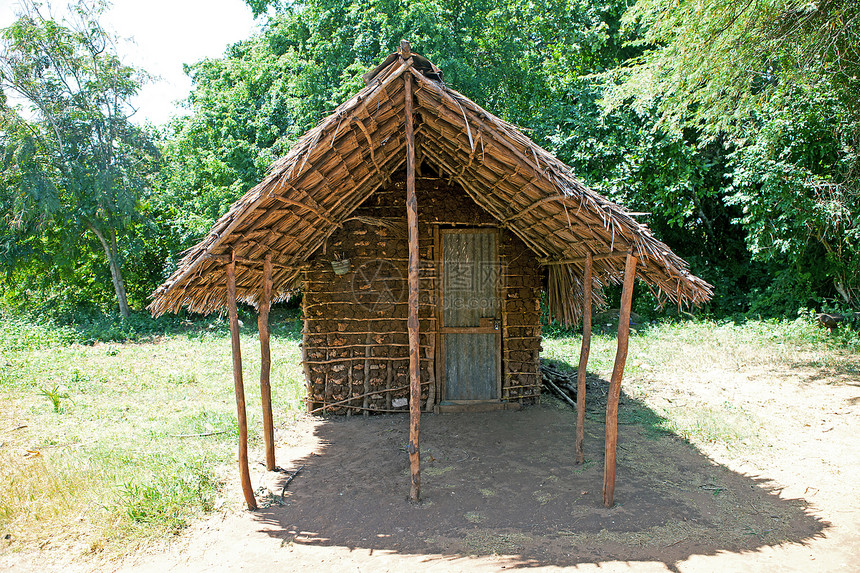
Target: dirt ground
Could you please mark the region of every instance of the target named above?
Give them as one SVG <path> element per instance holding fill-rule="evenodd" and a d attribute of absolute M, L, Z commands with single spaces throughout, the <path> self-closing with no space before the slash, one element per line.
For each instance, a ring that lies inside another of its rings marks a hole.
<path fill-rule="evenodd" d="M 575 411 L 553 399 L 517 412 L 423 415 L 421 425 L 422 503 L 408 503 L 407 416 L 303 418 L 293 427 L 278 431 L 277 463 L 288 472 L 303 467 L 281 498 L 286 473 L 261 471 L 260 459 L 253 460 L 252 478 L 264 507 L 251 513 L 235 504 L 187 531 L 168 545 L 117 563 L 98 563 L 98 569 L 134 572 L 271 570 L 276 571 L 496 571 L 504 569 L 603 571 L 860 571 L 860 425 L 860 376 L 822 374 L 822 368 L 785 372 L 704 373 L 679 385 L 677 381 L 651 382 L 643 396 L 622 398 L 616 505 L 609 510 L 602 505 L 603 440 L 601 382 L 592 380 L 586 435 L 586 465 L 572 464 Z M 703 405 L 725 402 L 727 395 L 758 423 L 763 442 L 753 447 L 695 446 L 671 434 L 655 435 L 648 416 L 657 401 Z M 21 557 L 20 570 L 53 568 L 45 561 L 34 562 Z M 64 562 L 64 569 L 92 569 L 96 563 Z M 235 482 L 228 493 L 230 499 L 242 499 Z"/>

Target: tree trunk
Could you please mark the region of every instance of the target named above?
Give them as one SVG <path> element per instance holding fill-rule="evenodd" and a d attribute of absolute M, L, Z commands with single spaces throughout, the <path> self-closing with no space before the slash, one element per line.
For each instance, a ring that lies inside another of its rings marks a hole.
<path fill-rule="evenodd" d="M 101 243 L 105 251 L 111 273 L 113 284 L 117 298 L 121 315 L 127 319 L 129 316 L 129 310 L 124 282 L 118 260 L 118 250 L 116 240 L 116 235 L 113 229 L 110 230 L 110 242 L 107 241 L 104 235 L 91 222 L 87 222 L 87 226 L 94 233 Z"/>
<path fill-rule="evenodd" d="M 835 289 L 842 298 L 846 305 L 850 307 L 856 307 L 860 301 L 855 301 L 853 295 L 853 289 L 846 288 L 844 283 L 841 277 L 834 280 Z"/>

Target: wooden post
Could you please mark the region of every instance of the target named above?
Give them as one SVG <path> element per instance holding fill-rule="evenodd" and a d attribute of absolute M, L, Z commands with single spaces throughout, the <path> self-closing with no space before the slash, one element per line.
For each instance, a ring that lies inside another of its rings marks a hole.
<path fill-rule="evenodd" d="M 247 446 L 247 425 L 245 404 L 241 354 L 238 319 L 236 301 L 235 262 L 235 250 L 232 259 L 227 268 L 227 297 L 231 336 L 233 370 L 237 411 L 239 438 L 238 455 L 241 484 L 244 497 L 249 509 L 254 510 L 257 506 L 253 492 L 249 472 Z"/>
<path fill-rule="evenodd" d="M 583 331 L 580 356 L 577 374 L 577 430 L 575 448 L 577 465 L 584 463 L 584 433 L 586 386 L 586 371 L 590 350 L 591 332 L 592 326 L 591 322 L 592 306 L 592 254 L 588 252 L 585 264 L 583 306 Z"/>
<path fill-rule="evenodd" d="M 638 259 L 634 256 L 628 253 L 626 260 L 620 307 L 617 340 L 617 350 L 611 378 L 606 414 L 603 502 L 606 507 L 611 507 L 614 502 L 614 496 L 616 469 L 617 427 L 617 416 L 621 385 L 628 349 L 629 327 L 632 299 L 632 294 Z"/>
<path fill-rule="evenodd" d="M 266 467 L 269 472 L 276 469 L 274 442 L 274 435 L 270 379 L 271 363 L 269 317 L 272 295 L 272 265 L 271 254 L 267 254 L 264 262 L 263 281 L 263 289 L 259 306 L 258 326 L 261 350 L 261 362 L 260 379 L 264 440 L 266 456 Z"/>
<path fill-rule="evenodd" d="M 303 327 L 302 328 L 301 361 L 307 391 L 306 402 L 306 410 L 310 413 L 318 406 L 314 400 L 313 387 L 310 365 L 308 361 L 308 353 L 307 349 L 309 344 L 308 319 L 308 311 L 307 296 L 302 296 L 301 304 L 302 308 L 301 314 Z M 303 294 L 308 292 L 308 283 L 307 272 L 303 272 L 302 289 Z"/>
<path fill-rule="evenodd" d="M 420 500 L 420 465 L 419 442 L 420 412 L 421 393 L 420 384 L 419 307 L 419 253 L 417 200 L 415 192 L 415 146 L 413 120 L 412 75 L 404 73 L 405 106 L 407 194 L 406 198 L 408 233 L 408 321 L 410 392 L 410 431 L 408 448 L 411 478 L 410 498 L 414 503 Z M 408 42 L 401 41 L 401 58 L 407 60 L 412 56 Z"/>

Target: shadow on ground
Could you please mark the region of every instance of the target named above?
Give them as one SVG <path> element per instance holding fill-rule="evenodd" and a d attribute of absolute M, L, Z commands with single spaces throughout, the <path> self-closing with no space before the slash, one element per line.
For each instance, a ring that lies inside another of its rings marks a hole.
<path fill-rule="evenodd" d="M 593 393 L 586 429 L 586 464 L 573 465 L 574 411 L 552 399 L 517 412 L 423 415 L 421 423 L 422 503 L 408 503 L 409 479 L 407 454 L 408 422 L 407 416 L 335 417 L 319 420 L 314 429 L 318 443 L 313 452 L 292 460 L 279 460 L 287 470 L 305 466 L 281 499 L 254 514 L 262 530 L 286 543 L 334 546 L 426 556 L 430 561 L 468 555 L 500 555 L 506 567 L 564 566 L 613 560 L 662 562 L 671 569 L 690 556 L 749 551 L 782 543 L 804 543 L 822 535 L 829 524 L 811 515 L 803 499 L 783 499 L 768 481 L 734 472 L 719 465 L 676 436 L 655 431 L 658 416 L 633 399 L 622 397 L 615 507 L 608 509 L 602 506 L 602 408 L 600 391 Z M 280 494 L 281 484 L 273 484 L 272 489 Z"/>

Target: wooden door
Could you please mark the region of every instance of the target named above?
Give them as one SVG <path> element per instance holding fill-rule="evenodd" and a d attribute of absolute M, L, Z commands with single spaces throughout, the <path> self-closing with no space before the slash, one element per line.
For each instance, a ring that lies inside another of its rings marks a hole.
<path fill-rule="evenodd" d="M 440 234 L 442 259 L 441 295 L 442 299 L 441 325 L 443 368 L 443 401 L 499 400 L 501 381 L 500 373 L 501 321 L 499 298 L 498 233 L 494 230 L 473 230 L 443 230 Z"/>

